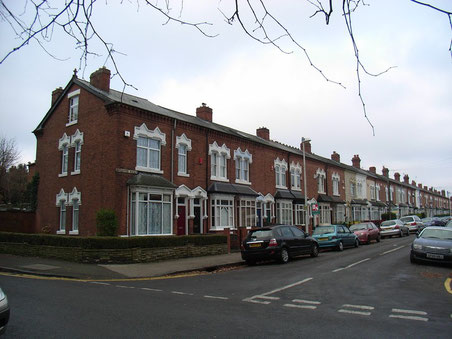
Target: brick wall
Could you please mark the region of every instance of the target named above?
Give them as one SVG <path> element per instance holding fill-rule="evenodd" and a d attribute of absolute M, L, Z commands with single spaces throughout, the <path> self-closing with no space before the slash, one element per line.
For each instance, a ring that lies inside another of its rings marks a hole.
<path fill-rule="evenodd" d="M 35 233 L 35 212 L 17 211 L 0 211 L 0 231 L 3 232 L 26 233 Z"/>

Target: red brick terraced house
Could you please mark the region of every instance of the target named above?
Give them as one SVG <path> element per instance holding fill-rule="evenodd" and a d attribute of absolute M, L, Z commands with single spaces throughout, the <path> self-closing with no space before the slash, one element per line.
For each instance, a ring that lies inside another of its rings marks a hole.
<path fill-rule="evenodd" d="M 327 223 L 341 223 L 347 221 L 346 185 L 344 171 L 354 168 L 340 163 L 339 154 L 334 152 L 330 159 L 313 154 L 310 143 L 305 143 L 306 170 L 303 166 L 303 153 L 301 149 L 272 141 L 267 127 L 259 128 L 253 135 L 214 123 L 212 109 L 204 104 L 196 109 L 196 115 L 185 114 L 153 104 L 145 99 L 110 89 L 110 71 L 104 67 L 91 74 L 89 83 L 74 75 L 65 88 L 58 88 L 52 94 L 52 106 L 34 131 L 37 139 L 36 170 L 40 175 L 36 221 L 36 232 L 46 228 L 57 234 L 89 236 L 96 233 L 96 212 L 103 208 L 114 210 L 119 220 L 119 236 L 204 234 L 242 227 L 257 227 L 273 223 L 289 223 L 305 228 Z M 444 195 L 409 184 L 390 180 L 393 185 L 410 186 L 410 204 L 420 209 L 428 204 L 450 208 L 448 200 Z M 383 193 L 389 179 L 372 171 L 355 170 L 370 176 L 379 188 L 378 198 L 373 194 L 376 205 L 388 202 Z M 307 192 L 303 191 L 303 175 L 306 175 Z M 309 209 L 305 209 L 305 192 L 308 200 Z"/>

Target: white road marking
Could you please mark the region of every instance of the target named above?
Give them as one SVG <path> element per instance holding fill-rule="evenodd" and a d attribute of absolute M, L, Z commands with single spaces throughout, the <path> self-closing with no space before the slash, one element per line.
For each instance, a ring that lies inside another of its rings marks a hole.
<path fill-rule="evenodd" d="M 341 306 L 343 307 L 350 308 L 354 308 L 366 310 L 374 310 L 374 307 L 371 306 L 361 305 L 344 304 L 344 305 Z"/>
<path fill-rule="evenodd" d="M 387 254 L 398 250 L 405 247 L 405 245 L 398 247 L 391 250 L 386 251 L 380 254 L 380 256 L 386 255 Z"/>
<path fill-rule="evenodd" d="M 367 261 L 371 259 L 372 258 L 367 258 L 365 259 L 364 259 L 355 263 L 349 265 L 345 267 L 339 268 L 332 271 L 332 272 L 336 273 L 335 272 L 343 271 L 341 270 L 347 269 L 362 263 Z"/>
<path fill-rule="evenodd" d="M 415 316 L 410 316 L 398 315 L 394 315 L 392 314 L 388 316 L 391 318 L 396 318 L 412 320 L 423 321 L 427 322 L 429 319 L 427 318 Z"/>
<path fill-rule="evenodd" d="M 114 287 L 121 288 L 129 289 L 133 289 L 136 287 L 131 286 L 117 285 Z"/>
<path fill-rule="evenodd" d="M 204 295 L 205 298 L 216 299 L 224 300 L 228 300 L 230 298 L 225 297 L 217 296 Z"/>
<path fill-rule="evenodd" d="M 371 315 L 371 312 L 356 311 L 352 310 L 339 309 L 338 312 L 343 313 L 355 314 L 369 316 Z"/>
<path fill-rule="evenodd" d="M 90 282 L 91 284 L 106 285 L 112 285 L 110 283 L 100 282 Z"/>
<path fill-rule="evenodd" d="M 194 295 L 193 293 L 189 293 L 177 291 L 171 291 L 172 294 L 185 295 Z"/>
<path fill-rule="evenodd" d="M 427 315 L 427 312 L 421 311 L 412 310 L 398 309 L 392 309 L 392 312 L 397 313 L 405 313 L 410 314 L 423 315 Z"/>
<path fill-rule="evenodd" d="M 264 295 L 257 295 L 259 296 L 255 296 L 261 299 L 274 300 L 278 300 L 281 298 L 277 297 L 273 297 Z"/>
<path fill-rule="evenodd" d="M 422 321 L 427 322 L 429 319 L 425 317 L 420 317 L 420 315 L 427 315 L 427 312 L 414 310 L 398 309 L 392 309 L 392 313 L 402 313 L 402 314 L 392 314 L 388 316 L 391 318 L 395 318 L 411 320 Z M 403 314 L 408 314 L 408 315 L 401 315 Z M 411 314 L 413 314 L 414 315 L 409 315 Z"/>
<path fill-rule="evenodd" d="M 317 306 L 309 305 L 303 305 L 289 304 L 285 304 L 282 306 L 294 308 L 307 309 L 317 309 Z"/>
<path fill-rule="evenodd" d="M 164 290 L 159 289 L 147 288 L 140 288 L 143 290 L 150 291 L 161 292 Z"/>
<path fill-rule="evenodd" d="M 271 303 L 272 302 L 266 301 L 262 301 L 254 299 L 254 298 L 258 296 L 254 296 L 254 297 L 242 299 L 244 300 L 242 301 L 254 303 L 263 304 L 267 305 Z"/>
<path fill-rule="evenodd" d="M 279 292 L 283 290 L 288 289 L 293 287 L 304 283 L 309 281 L 313 279 L 312 276 L 311 278 L 307 278 L 303 280 L 286 286 L 273 290 L 272 291 L 261 294 L 261 296 L 264 296 Z"/>
<path fill-rule="evenodd" d="M 299 299 L 295 299 L 293 300 L 292 301 L 292 302 L 299 303 L 308 304 L 319 305 L 322 303 L 318 301 L 312 301 Z"/>

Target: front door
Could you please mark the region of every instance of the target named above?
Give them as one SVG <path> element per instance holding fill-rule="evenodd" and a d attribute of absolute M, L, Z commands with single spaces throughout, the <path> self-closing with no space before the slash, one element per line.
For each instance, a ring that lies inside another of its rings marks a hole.
<path fill-rule="evenodd" d="M 185 235 L 186 233 L 186 207 L 184 206 L 178 206 L 178 213 L 179 217 L 177 220 L 177 235 Z"/>
<path fill-rule="evenodd" d="M 194 212 L 193 227 L 193 234 L 201 234 L 201 221 L 202 223 L 201 214 L 201 210 L 200 206 L 196 206 L 195 204 L 194 208 Z"/>

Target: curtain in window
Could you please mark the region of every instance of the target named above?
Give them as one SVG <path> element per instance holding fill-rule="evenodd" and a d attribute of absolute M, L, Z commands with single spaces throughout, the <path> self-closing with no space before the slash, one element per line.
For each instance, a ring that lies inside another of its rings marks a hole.
<path fill-rule="evenodd" d="M 139 137 L 137 143 L 137 165 L 143 167 L 147 167 L 147 147 L 148 145 L 147 138 L 141 137 Z"/>
<path fill-rule="evenodd" d="M 149 203 L 149 234 L 161 234 L 162 224 L 162 208 L 161 203 L 154 202 L 150 202 L 152 203 Z"/>
<path fill-rule="evenodd" d="M 72 230 L 74 231 L 78 231 L 79 219 L 79 205 L 78 200 L 73 200 L 73 219 Z"/>

